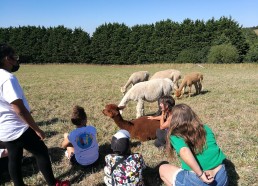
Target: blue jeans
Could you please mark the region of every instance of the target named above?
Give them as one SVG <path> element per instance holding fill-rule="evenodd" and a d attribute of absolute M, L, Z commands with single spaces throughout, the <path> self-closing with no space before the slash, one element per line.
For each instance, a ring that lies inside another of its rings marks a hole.
<path fill-rule="evenodd" d="M 222 166 L 215 176 L 214 179 L 214 180 L 211 184 L 207 184 L 202 181 L 196 174 L 190 171 L 184 170 L 181 171 L 177 174 L 175 182 L 175 186 L 227 186 L 228 184 L 228 178 L 224 163 Z"/>

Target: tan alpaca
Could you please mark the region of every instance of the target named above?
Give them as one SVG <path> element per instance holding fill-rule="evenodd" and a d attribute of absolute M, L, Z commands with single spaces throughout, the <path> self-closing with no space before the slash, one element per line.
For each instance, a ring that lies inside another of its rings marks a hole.
<path fill-rule="evenodd" d="M 188 95 L 190 98 L 191 94 L 191 88 L 194 83 L 194 85 L 196 90 L 196 94 L 200 94 L 201 90 L 202 90 L 202 86 L 203 74 L 202 74 L 198 72 L 192 72 L 192 73 L 185 75 L 183 79 L 181 84 L 180 85 L 179 90 L 178 88 L 175 92 L 175 97 L 182 97 L 184 93 L 186 86 L 190 87 L 189 88 L 189 92 Z"/>

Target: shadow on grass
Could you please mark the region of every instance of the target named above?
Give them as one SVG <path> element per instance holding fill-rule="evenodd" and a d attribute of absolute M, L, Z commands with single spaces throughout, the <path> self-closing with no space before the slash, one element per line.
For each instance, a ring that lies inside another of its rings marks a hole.
<path fill-rule="evenodd" d="M 67 120 L 65 120 L 61 119 L 61 120 L 57 118 L 53 118 L 53 119 L 45 121 L 42 121 L 36 122 L 39 126 L 50 125 L 54 124 L 58 122 L 64 122 L 62 123 L 67 122 L 69 121 Z"/>
<path fill-rule="evenodd" d="M 61 161 L 63 156 L 64 156 L 65 149 L 63 149 L 59 147 L 51 147 L 53 148 L 49 148 L 48 151 L 50 156 L 51 162 L 52 163 L 60 162 Z"/>
<path fill-rule="evenodd" d="M 237 186 L 238 184 L 239 176 L 237 172 L 236 173 L 235 165 L 229 160 L 227 159 L 222 162 L 225 164 L 225 168 L 226 168 L 229 180 L 229 186 Z"/>
<path fill-rule="evenodd" d="M 58 132 L 56 131 L 45 131 L 46 138 L 50 138 L 58 134 Z"/>
<path fill-rule="evenodd" d="M 76 184 L 83 180 L 86 177 L 90 175 L 94 172 L 98 172 L 104 169 L 105 163 L 105 156 L 108 154 L 112 153 L 112 151 L 110 147 L 110 143 L 106 143 L 104 144 L 99 146 L 99 159 L 93 165 L 84 167 L 85 166 L 75 165 L 71 166 L 71 168 L 67 171 L 59 176 L 58 175 L 58 179 L 62 179 L 68 176 L 69 178 L 70 176 L 70 181 L 72 184 Z M 63 156 L 61 155 L 56 155 L 59 156 Z M 63 153 L 63 149 L 62 152 L 60 153 Z M 55 159 L 51 160 L 54 161 L 54 160 Z"/>
<path fill-rule="evenodd" d="M 22 177 L 30 177 L 34 174 L 36 174 L 40 171 L 39 170 L 37 166 L 36 159 L 34 157 L 30 157 L 24 156 L 22 159 Z M 11 179 L 8 170 L 8 158 L 1 158 L 0 167 L 0 185 L 5 185 L 6 182 L 11 182 Z"/>
<path fill-rule="evenodd" d="M 199 96 L 204 95 L 210 92 L 209 90 L 203 90 L 199 93 L 201 94 L 197 94 L 194 92 L 192 92 L 191 97 Z M 185 91 L 183 97 L 188 97 L 188 93 L 190 92 L 186 91 L 186 93 Z"/>
<path fill-rule="evenodd" d="M 112 153 L 111 147 L 109 142 L 99 146 L 99 157 L 98 161 L 91 166 L 87 166 L 85 167 L 78 165 L 73 165 L 69 170 L 58 176 L 58 179 L 64 180 L 68 176 L 71 183 L 72 184 L 77 184 L 80 182 L 88 176 L 95 172 L 98 172 L 103 171 L 105 164 L 106 166 L 105 160 L 105 156 L 108 154 Z M 168 163 L 169 162 L 164 161 L 162 162 L 161 162 L 153 168 L 147 166 L 146 169 L 143 170 L 143 174 L 144 180 L 146 186 L 157 186 L 162 185 L 162 180 L 160 179 L 159 172 L 159 167 L 160 165 Z M 132 141 L 131 146 L 137 146 L 141 144 L 141 143 L 137 141 L 138 142 L 133 142 Z M 104 182 L 100 182 L 97 186 L 105 186 Z M 60 158 L 60 155 L 56 155 L 59 156 Z M 54 160 L 55 159 L 51 160 L 54 161 Z"/>
<path fill-rule="evenodd" d="M 168 164 L 168 162 L 167 161 L 163 161 L 161 162 L 153 168 L 147 166 L 143 171 L 143 175 L 144 181 L 145 186 L 160 186 L 164 183 L 163 182 L 160 177 L 159 174 L 159 167 L 163 164 Z"/>

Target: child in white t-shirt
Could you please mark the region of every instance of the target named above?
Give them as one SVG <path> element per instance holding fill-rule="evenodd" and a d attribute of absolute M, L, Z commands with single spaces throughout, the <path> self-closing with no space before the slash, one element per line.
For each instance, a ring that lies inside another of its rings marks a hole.
<path fill-rule="evenodd" d="M 83 107 L 78 106 L 74 106 L 72 114 L 71 121 L 76 127 L 76 129 L 75 129 L 69 133 L 70 134 L 66 133 L 64 135 L 64 139 L 61 146 L 67 149 L 65 153 L 66 157 L 70 160 L 72 164 L 78 164 L 83 166 L 87 166 L 92 164 L 98 160 L 99 156 L 99 148 L 98 143 L 96 138 L 97 134 L 96 128 L 92 126 L 88 125 L 87 127 L 87 116 L 85 111 Z"/>
<path fill-rule="evenodd" d="M 104 181 L 107 186 L 115 185 L 116 186 L 130 185 L 137 186 L 143 186 L 144 184 L 142 174 L 143 169 L 146 167 L 143 158 L 141 154 L 137 153 L 131 153 L 130 146 L 130 135 L 128 131 L 124 130 L 120 130 L 112 137 L 111 146 L 112 151 L 115 153 L 106 155 L 105 158 L 106 165 L 104 168 L 105 177 L 104 175 Z"/>

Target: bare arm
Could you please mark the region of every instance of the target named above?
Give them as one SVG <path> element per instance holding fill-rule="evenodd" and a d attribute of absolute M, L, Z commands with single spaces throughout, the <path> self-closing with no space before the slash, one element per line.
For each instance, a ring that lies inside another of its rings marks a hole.
<path fill-rule="evenodd" d="M 64 135 L 64 139 L 62 143 L 61 142 L 61 147 L 64 148 L 65 148 L 72 145 L 69 140 L 68 137 L 68 133 L 65 133 Z"/>
<path fill-rule="evenodd" d="M 18 99 L 14 101 L 11 104 L 11 105 L 18 116 L 33 129 L 40 138 L 43 139 L 45 138 L 45 134 L 44 133 L 38 126 L 35 122 L 29 111 L 27 110 L 22 100 L 20 99 Z"/>
<path fill-rule="evenodd" d="M 146 118 L 153 120 L 161 120 L 161 116 L 149 116 Z"/>
<path fill-rule="evenodd" d="M 189 167 L 197 174 L 202 181 L 206 183 L 210 183 L 214 181 L 214 178 L 213 177 L 209 177 L 209 179 L 203 170 L 202 171 L 194 156 L 190 149 L 188 147 L 184 147 L 180 149 L 180 156 Z"/>
<path fill-rule="evenodd" d="M 160 129 L 162 130 L 168 128 L 169 128 L 172 116 L 171 114 L 168 116 L 166 120 L 164 120 L 164 115 L 165 115 L 162 111 L 162 116 L 161 114 L 162 118 L 160 121 Z"/>

